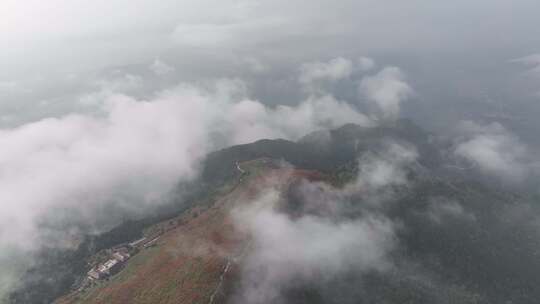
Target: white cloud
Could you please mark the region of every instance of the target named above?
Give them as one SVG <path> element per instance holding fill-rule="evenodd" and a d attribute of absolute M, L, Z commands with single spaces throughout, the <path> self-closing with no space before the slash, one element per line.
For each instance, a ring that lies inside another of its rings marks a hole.
<path fill-rule="evenodd" d="M 442 224 L 445 220 L 450 219 L 460 219 L 470 221 L 475 221 L 476 219 L 475 215 L 466 211 L 460 203 L 454 200 L 442 197 L 439 197 L 430 199 L 430 204 L 427 213 L 428 217 L 433 221 L 438 224 Z"/>
<path fill-rule="evenodd" d="M 97 231 L 107 228 L 123 215 L 131 216 L 142 213 L 149 207 L 160 203 L 179 180 L 192 179 L 197 173 L 197 163 L 208 149 L 208 136 L 205 125 L 206 105 L 194 97 L 184 96 L 181 102 L 167 97 L 150 102 L 141 102 L 125 96 L 113 96 L 106 102 L 103 117 L 74 114 L 58 118 L 50 118 L 27 124 L 17 128 L 0 130 L 0 144 L 5 147 L 0 153 L 0 199 L 3 203 L 0 215 L 0 263 L 3 270 L 0 274 L 0 283 L 6 284 L 15 282 L 19 272 L 30 265 L 28 261 L 17 264 L 22 267 L 9 270 L 3 265 L 17 257 L 29 255 L 43 246 L 62 246 L 64 240 L 70 237 L 66 231 L 50 230 L 41 226 L 46 218 L 58 222 L 59 227 L 73 221 L 80 225 L 92 227 Z M 11 286 L 0 286 L 0 292 L 5 291 Z M 115 210 L 101 215 L 101 210 Z"/>
<path fill-rule="evenodd" d="M 248 233 L 252 239 L 252 250 L 243 263 L 242 290 L 235 301 L 239 303 L 262 303 L 279 302 L 282 291 L 298 282 L 313 284 L 321 283 L 337 275 L 352 271 L 363 273 L 371 270 L 384 271 L 392 267 L 387 255 L 395 245 L 394 226 L 388 219 L 371 216 L 337 222 L 316 216 L 303 216 L 297 219 L 291 219 L 286 215 L 277 212 L 273 209 L 279 198 L 278 192 L 270 192 L 265 194 L 255 202 L 250 202 L 250 207 L 233 211 L 233 217 L 238 228 Z"/>
<path fill-rule="evenodd" d="M 260 138 L 286 138 L 295 140 L 313 131 L 326 128 L 335 128 L 347 123 L 355 123 L 364 126 L 371 126 L 371 121 L 364 115 L 345 102 L 339 101 L 331 96 L 326 95 L 321 97 L 311 97 L 296 106 L 290 106 L 280 105 L 275 108 L 269 108 L 256 101 L 248 100 L 244 100 L 235 104 L 230 108 L 230 112 L 226 116 L 229 121 L 229 125 L 233 128 L 233 143 L 237 144 L 250 142 Z"/>
<path fill-rule="evenodd" d="M 341 57 L 337 57 L 327 62 L 318 62 L 306 63 L 301 66 L 300 71 L 299 81 L 303 84 L 308 85 L 315 81 L 325 80 L 329 80 L 334 81 L 346 78 L 352 74 L 353 70 L 353 63 L 349 60 Z"/>
<path fill-rule="evenodd" d="M 0 175 L 0 198 L 7 203 L 1 223 L 12 223 L 3 227 L 2 231 L 14 229 L 15 233 L 2 233 L 0 237 L 1 245 L 12 242 L 19 243 L 21 239 L 27 239 L 29 244 L 35 241 L 31 236 L 38 237 L 34 220 L 51 207 L 81 207 L 87 204 L 107 203 L 107 196 L 126 186 L 139 182 L 147 185 L 138 189 L 159 193 L 171 186 L 181 177 L 188 179 L 196 175 L 196 162 L 208 149 L 204 123 L 205 105 L 197 100 L 187 98 L 181 102 L 165 98 L 150 102 L 140 102 L 125 96 L 113 96 L 106 102 L 104 118 L 73 114 L 57 119 L 46 119 L 16 128 L 0 131 L 0 143 L 6 147 L 0 153 L 0 163 L 3 169 Z M 25 232 L 32 232 L 24 238 L 18 238 L 19 234 Z M 152 197 L 151 193 L 140 194 L 142 198 Z M 191 115 L 181 115 L 187 112 Z"/>
<path fill-rule="evenodd" d="M 536 83 L 534 84 L 540 84 L 540 54 L 534 54 L 512 60 L 509 62 L 521 64 L 527 68 L 527 71 L 524 73 Z M 540 91 L 536 91 L 536 95 L 540 98 Z M 538 90 L 537 86 L 534 90 Z"/>
<path fill-rule="evenodd" d="M 129 96 L 110 93 L 116 90 L 131 88 L 133 83 L 139 83 L 138 78 L 127 75 L 117 82 L 103 84 L 104 89 L 94 96 L 101 105 L 101 111 L 96 114 L 71 114 L 56 118 L 47 118 L 15 128 L 0 130 L 0 192 L 0 200 L 4 203 L 0 218 L 0 252 L 30 253 L 46 244 L 42 238 L 58 240 L 58 244 L 47 243 L 48 246 L 60 245 L 67 236 L 58 231 L 49 231 L 39 226 L 45 218 L 57 220 L 62 225 L 62 220 L 54 217 L 63 214 L 83 225 L 99 230 L 114 222 L 120 214 L 108 214 L 109 219 L 95 215 L 110 207 L 126 216 L 139 214 L 163 201 L 167 193 L 181 180 L 189 180 L 197 176 L 199 162 L 209 151 L 226 145 L 249 142 L 263 138 L 281 138 L 295 139 L 318 128 L 335 127 L 347 122 L 368 124 L 367 118 L 347 105 L 328 96 L 304 101 L 296 106 L 281 106 L 270 108 L 256 101 L 246 98 L 245 85 L 239 80 L 223 80 L 205 87 L 183 84 L 158 94 L 149 101 L 137 100 Z M 0 281 L 14 278 L 12 273 L 2 272 Z M 224 142 L 216 143 L 212 140 L 217 133 Z M 12 257 L 0 256 L 0 263 Z"/>
<path fill-rule="evenodd" d="M 538 68 L 540 64 L 540 54 L 532 54 L 524 57 L 513 59 L 510 62 L 518 63 L 526 65 L 534 68 Z"/>
<path fill-rule="evenodd" d="M 266 65 L 260 60 L 254 57 L 249 57 L 244 59 L 243 60 L 243 61 L 249 68 L 252 72 L 257 74 L 262 73 L 268 70 L 270 68 Z"/>
<path fill-rule="evenodd" d="M 157 58 L 156 58 L 153 63 L 149 66 L 150 70 L 159 76 L 163 76 L 171 73 L 175 71 L 175 68 L 162 61 L 161 59 Z"/>
<path fill-rule="evenodd" d="M 405 76 L 399 68 L 391 66 L 385 67 L 373 75 L 365 75 L 366 72 L 373 70 L 376 66 L 375 61 L 368 57 L 361 57 L 355 62 L 346 58 L 338 57 L 326 62 L 311 62 L 302 64 L 300 70 L 299 81 L 307 93 L 312 96 L 330 95 L 331 85 L 339 81 L 345 83 L 355 81 L 358 77 L 362 77 L 357 92 L 361 100 L 367 104 L 370 117 L 375 123 L 378 121 L 393 121 L 400 117 L 401 103 L 407 99 L 413 94 L 413 90 L 405 80 Z"/>
<path fill-rule="evenodd" d="M 78 103 L 84 106 L 94 107 L 99 106 L 110 96 L 114 94 L 130 94 L 143 86 L 143 79 L 141 76 L 132 74 L 122 74 L 118 75 L 120 71 L 115 71 L 114 76 L 94 81 L 93 86 L 97 88 L 97 90 L 82 95 L 78 97 Z"/>
<path fill-rule="evenodd" d="M 379 189 L 391 185 L 403 185 L 407 183 L 407 178 L 403 167 L 416 161 L 418 154 L 415 147 L 411 146 L 410 147 L 391 142 L 389 142 L 381 153 L 376 154 L 368 153 L 359 159 L 359 174 L 357 183 L 361 188 L 374 189 Z"/>
<path fill-rule="evenodd" d="M 376 108 L 380 118 L 384 120 L 394 120 L 399 116 L 401 103 L 412 95 L 413 91 L 411 87 L 405 82 L 403 74 L 399 68 L 395 67 L 386 67 L 373 76 L 368 76 L 362 79 L 359 88 L 360 94 L 365 97 L 367 102 L 372 103 Z"/>
<path fill-rule="evenodd" d="M 95 83 L 100 87 L 102 91 L 106 91 L 112 93 L 126 93 L 137 88 L 141 87 L 143 80 L 141 76 L 133 74 L 129 74 L 117 75 L 109 79 L 100 79 Z"/>
<path fill-rule="evenodd" d="M 377 151 L 369 151 L 360 156 L 358 160 L 358 173 L 355 180 L 347 184 L 341 191 L 344 195 L 361 197 L 365 202 L 374 207 L 378 207 L 383 203 L 392 200 L 396 195 L 396 187 L 409 187 L 409 181 L 407 173 L 409 172 L 407 168 L 415 163 L 418 157 L 418 153 L 415 146 L 405 143 L 399 143 L 391 141 L 382 142 L 382 147 Z"/>
<path fill-rule="evenodd" d="M 540 54 L 534 54 L 523 57 L 514 59 L 509 62 L 520 64 L 524 66 L 528 69 L 526 73 L 529 76 L 533 77 L 538 80 L 540 80 Z"/>
<path fill-rule="evenodd" d="M 284 291 L 294 285 L 324 286 L 327 281 L 347 273 L 362 274 L 371 271 L 385 272 L 394 266 L 390 256 L 397 245 L 396 232 L 401 226 L 383 215 L 381 204 L 366 204 L 365 202 L 375 203 L 390 202 L 396 198 L 391 188 L 408 184 L 405 167 L 417 159 L 416 147 L 387 141 L 377 153 L 370 152 L 359 159 L 359 174 L 356 179 L 340 189 L 321 182 L 303 181 L 289 185 L 284 195 L 276 190 L 266 191 L 256 199 L 234 209 L 231 214 L 237 228 L 249 236 L 250 244 L 247 248 L 246 257 L 242 262 L 242 278 L 240 291 L 234 299 L 234 303 L 280 303 Z M 292 198 L 295 210 L 292 215 L 286 213 L 287 207 Z"/>
<path fill-rule="evenodd" d="M 527 174 L 527 170 L 528 149 L 518 138 L 507 130 L 499 123 L 493 123 L 486 125 L 482 125 L 469 121 L 463 121 L 460 126 L 460 130 L 463 134 L 454 150 L 455 154 L 465 158 L 477 164 L 483 172 L 494 174 L 498 176 L 509 178 L 517 180 L 522 179 Z"/>
<path fill-rule="evenodd" d="M 371 58 L 367 57 L 360 57 L 358 60 L 358 66 L 360 70 L 364 72 L 372 70 L 376 65 L 375 61 Z"/>

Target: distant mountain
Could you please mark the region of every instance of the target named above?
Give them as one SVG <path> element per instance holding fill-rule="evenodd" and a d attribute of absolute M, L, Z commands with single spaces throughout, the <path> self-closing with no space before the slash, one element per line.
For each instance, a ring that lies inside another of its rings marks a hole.
<path fill-rule="evenodd" d="M 275 159 L 282 159 L 299 168 L 317 170 L 328 172 L 335 170 L 351 162 L 355 162 L 358 156 L 366 151 L 378 149 L 386 141 L 391 140 L 399 142 L 410 142 L 418 148 L 422 157 L 420 161 L 431 167 L 439 165 L 440 157 L 436 148 L 430 142 L 431 135 L 420 128 L 409 120 L 402 119 L 391 125 L 373 128 L 362 127 L 354 124 L 348 124 L 334 130 L 317 131 L 307 135 L 296 142 L 281 139 L 271 140 L 264 139 L 253 143 L 235 146 L 211 153 L 207 156 L 202 175 L 202 179 L 207 182 L 212 183 L 229 178 L 234 172 L 234 165 L 236 161 L 245 161 L 263 157 Z"/>

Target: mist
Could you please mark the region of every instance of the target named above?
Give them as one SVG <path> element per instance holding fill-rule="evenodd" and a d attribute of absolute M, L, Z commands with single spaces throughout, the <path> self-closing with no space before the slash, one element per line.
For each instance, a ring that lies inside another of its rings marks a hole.
<path fill-rule="evenodd" d="M 0 3 L 0 179 L 0 301 L 17 285 L 19 277 L 34 263 L 35 254 L 44 248 L 74 248 L 81 235 L 97 234 L 109 230 L 123 220 L 143 217 L 173 199 L 179 184 L 196 181 L 207 154 L 225 147 L 267 139 L 298 140 L 313 131 L 332 129 L 351 123 L 368 128 L 387 125 L 406 117 L 433 134 L 430 140 L 445 142 L 447 169 L 494 182 L 503 189 L 526 189 L 531 196 L 537 195 L 540 178 L 540 122 L 540 26 L 538 1 L 460 0 L 449 3 L 422 1 L 370 0 L 330 2 L 317 0 L 195 1 L 102 0 L 89 2 L 77 0 L 27 1 L 6 0 Z M 358 155 L 355 180 L 340 188 L 305 182 L 300 196 L 311 202 L 296 221 L 272 208 L 243 211 L 253 219 L 238 225 L 253 235 L 257 247 L 244 271 L 277 264 L 259 286 L 248 286 L 238 295 L 248 304 L 281 298 L 280 284 L 298 279 L 311 283 L 315 273 L 342 274 L 350 265 L 360 273 L 383 272 L 395 266 L 390 256 L 401 246 L 397 240 L 402 228 L 386 210 L 411 184 L 406 168 L 417 165 L 422 153 L 413 144 L 392 140 L 381 143 L 381 150 Z M 448 221 L 475 222 L 478 218 L 463 201 L 437 196 L 421 216 L 431 225 L 443 225 Z M 291 257 L 288 251 L 265 257 L 265 250 L 278 244 L 295 248 L 303 256 Z M 304 261 L 305 247 L 318 249 L 320 243 L 333 250 Z M 280 200 L 271 193 L 259 199 L 274 207 Z M 259 227 L 260 222 L 282 229 L 274 234 Z M 349 206 L 357 198 L 367 206 Z M 342 256 L 337 251 L 351 251 L 355 254 Z M 253 299 L 261 287 L 263 298 Z"/>
<path fill-rule="evenodd" d="M 376 125 L 378 118 L 387 109 L 377 108 L 379 97 L 368 100 L 379 110 L 365 114 L 353 103 L 339 100 L 321 84 L 313 91 L 307 91 L 305 98 L 293 106 L 285 105 L 271 107 L 250 98 L 246 83 L 239 79 L 224 79 L 195 83 L 180 83 L 152 94 L 149 99 L 140 99 L 119 92 L 132 92 L 144 82 L 138 76 L 126 75 L 98 82 L 98 91 L 82 94 L 79 100 L 84 106 L 92 106 L 95 110 L 42 119 L 0 131 L 0 141 L 6 148 L 0 154 L 2 188 L 0 195 L 6 205 L 0 217 L 0 246 L 6 263 L 15 256 L 26 257 L 15 270 L 2 273 L 2 291 L 12 287 L 21 273 L 32 264 L 32 255 L 44 248 L 71 248 L 82 235 L 100 233 L 112 228 L 123 220 L 140 218 L 171 200 L 177 184 L 193 181 L 199 176 L 201 163 L 209 152 L 232 145 L 248 143 L 261 139 L 281 138 L 295 140 L 313 131 L 335 128 L 347 123 L 352 123 L 367 127 Z M 385 96 L 388 89 L 392 96 L 394 80 L 390 78 L 382 82 L 373 92 Z M 157 59 L 150 67 L 159 76 L 172 72 L 172 68 Z M 327 78 L 333 82 L 340 80 L 323 73 L 317 77 L 323 81 Z M 299 72 L 300 78 L 304 77 L 306 63 Z M 394 96 L 396 103 L 404 100 L 403 96 Z M 305 84 L 300 79 L 298 86 Z M 310 88 L 316 88 L 312 82 Z"/>
<path fill-rule="evenodd" d="M 357 176 L 340 189 L 321 182 L 302 181 L 291 185 L 285 197 L 274 190 L 265 191 L 259 197 L 232 211 L 232 216 L 238 229 L 250 237 L 249 246 L 242 267 L 242 277 L 239 290 L 232 299 L 232 303 L 288 303 L 286 293 L 296 287 L 316 285 L 325 289 L 325 284 L 331 285 L 332 280 L 353 274 L 360 275 L 375 272 L 385 273 L 393 271 L 395 267 L 392 256 L 399 244 L 397 233 L 402 227 L 400 221 L 391 220 L 385 213 L 385 205 L 397 199 L 396 187 L 408 189 L 407 167 L 414 163 L 418 155 L 414 146 L 388 141 L 378 150 L 359 155 Z M 452 206 L 447 208 L 443 206 L 438 213 L 453 212 Z M 322 301 L 334 302 L 339 300 L 327 298 L 323 295 Z"/>

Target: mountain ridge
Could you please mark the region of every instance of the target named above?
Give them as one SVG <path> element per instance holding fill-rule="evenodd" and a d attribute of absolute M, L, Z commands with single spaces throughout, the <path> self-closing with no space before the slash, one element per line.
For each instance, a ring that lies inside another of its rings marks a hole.
<path fill-rule="evenodd" d="M 185 206 L 166 217 L 140 225 L 156 230 L 173 221 L 181 221 L 183 225 L 166 232 L 156 247 L 135 256 L 119 274 L 105 282 L 82 293 L 75 292 L 59 299 L 57 303 L 204 303 L 225 303 L 236 299 L 245 266 L 235 258 L 246 245 L 247 237 L 236 231 L 229 217 L 231 209 L 242 201 L 256 200 L 257 194 L 269 188 L 279 188 L 281 206 L 278 211 L 295 219 L 326 216 L 347 221 L 375 212 L 404 227 L 395 231 L 399 246 L 390 259 L 395 269 L 388 273 L 369 272 L 361 275 L 352 273 L 332 278 L 327 287 L 311 282 L 285 288 L 283 295 L 285 303 L 342 303 L 353 299 L 359 303 L 474 303 L 533 303 L 539 295 L 534 286 L 540 282 L 540 262 L 535 259 L 534 243 L 534 221 L 524 216 L 525 221 L 514 225 L 505 218 L 525 208 L 538 208 L 524 201 L 523 197 L 456 177 L 449 178 L 442 170 L 442 156 L 431 135 L 408 121 L 399 121 L 395 125 L 369 129 L 350 124 L 337 129 L 308 134 L 296 142 L 281 139 L 257 141 L 253 143 L 226 148 L 209 154 L 189 202 L 175 202 Z M 365 169 L 362 164 L 374 160 L 388 162 L 401 168 L 388 178 L 398 177 L 396 184 L 381 189 L 363 190 L 357 193 L 349 190 Z M 182 259 L 197 263 L 197 254 L 191 253 L 201 239 L 212 244 L 212 252 L 229 252 L 224 256 L 205 253 L 205 263 L 180 273 L 171 270 L 184 267 L 171 252 L 181 250 Z M 310 197 L 325 203 L 338 199 L 347 212 L 317 207 Z M 388 154 L 389 144 L 407 147 L 402 153 L 417 154 L 417 158 L 401 160 L 400 154 Z M 153 256 L 152 252 L 161 257 L 148 264 L 140 257 Z M 151 276 L 152 271 L 163 272 L 163 278 Z M 175 238 L 190 240 L 188 245 L 176 242 Z M 12 303 L 31 303 L 20 298 Z M 200 240 L 189 234 L 197 230 Z M 185 289 L 192 282 L 198 288 Z M 382 201 L 373 205 L 373 196 Z M 328 290 L 328 286 L 336 286 L 336 292 Z M 195 278 L 206 278 L 202 281 L 189 281 Z M 354 284 L 365 287 L 360 291 Z M 345 278 L 351 281 L 344 285 Z"/>

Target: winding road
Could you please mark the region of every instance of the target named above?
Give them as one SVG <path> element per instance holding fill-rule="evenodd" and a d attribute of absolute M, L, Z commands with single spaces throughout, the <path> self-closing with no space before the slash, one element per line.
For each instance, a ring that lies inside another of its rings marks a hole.
<path fill-rule="evenodd" d="M 231 259 L 229 258 L 227 261 L 227 263 L 222 272 L 220 276 L 219 282 L 211 296 L 209 300 L 209 304 L 213 304 L 215 297 L 221 288 L 222 285 L 226 274 L 227 274 L 230 268 L 231 263 Z"/>
<path fill-rule="evenodd" d="M 242 258 L 251 244 L 251 241 L 248 241 L 247 243 L 241 251 L 236 257 L 229 257 L 225 266 L 220 276 L 220 278 L 218 284 L 209 299 L 209 304 L 213 304 L 216 296 L 220 290 L 223 284 L 225 277 L 229 271 L 232 263 L 236 262 Z"/>
<path fill-rule="evenodd" d="M 236 167 L 238 171 L 242 174 L 246 173 L 245 172 L 239 165 L 238 160 L 236 163 Z"/>

